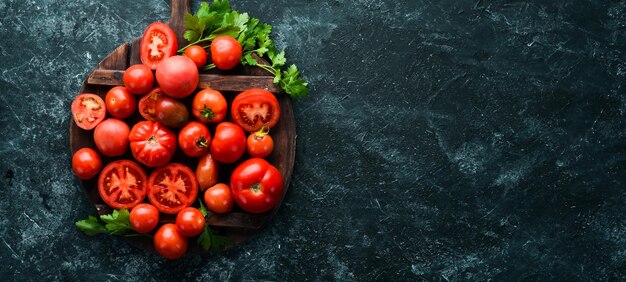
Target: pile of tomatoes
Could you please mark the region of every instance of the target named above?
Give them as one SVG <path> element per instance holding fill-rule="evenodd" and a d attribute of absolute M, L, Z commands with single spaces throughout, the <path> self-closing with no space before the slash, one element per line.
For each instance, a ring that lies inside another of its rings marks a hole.
<path fill-rule="evenodd" d="M 199 195 L 210 211 L 222 214 L 231 212 L 235 204 L 248 213 L 264 213 L 273 209 L 282 196 L 283 186 L 282 177 L 278 169 L 264 159 L 272 153 L 273 141 L 268 132 L 280 119 L 280 106 L 273 93 L 260 89 L 251 89 L 236 95 L 229 107 L 232 122 L 225 121 L 229 106 L 223 94 L 213 89 L 198 90 L 199 68 L 206 64 L 208 54 L 202 46 L 193 46 L 186 49 L 185 56 L 177 56 L 178 43 L 174 33 L 165 23 L 150 24 L 143 36 L 140 49 L 142 64 L 130 66 L 123 74 L 124 85 L 111 88 L 103 99 L 96 94 L 82 93 L 70 105 L 76 125 L 84 130 L 92 130 L 96 149 L 82 147 L 72 157 L 72 169 L 78 177 L 85 180 L 97 178 L 98 192 L 104 202 L 114 209 L 129 209 L 132 228 L 139 233 L 150 233 L 158 226 L 160 214 L 177 214 L 175 223 L 163 224 L 154 235 L 154 247 L 165 258 L 176 259 L 187 251 L 187 238 L 197 236 L 204 230 L 205 218 L 198 209 L 191 207 Z M 218 37 L 210 44 L 211 58 L 217 68 L 226 69 L 235 67 L 241 59 L 241 46 L 231 37 Z M 230 164 L 234 167 L 228 180 L 220 179 L 219 168 L 224 164 Z M 181 163 L 171 162 L 178 149 L 186 156 Z M 101 155 L 111 161 L 103 168 Z M 140 121 L 135 111 L 142 115 Z M 130 147 L 132 159 L 127 153 Z"/>

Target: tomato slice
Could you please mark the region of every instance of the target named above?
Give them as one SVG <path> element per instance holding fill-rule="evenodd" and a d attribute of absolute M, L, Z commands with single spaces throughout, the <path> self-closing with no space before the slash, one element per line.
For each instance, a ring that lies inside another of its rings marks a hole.
<path fill-rule="evenodd" d="M 95 128 L 98 124 L 104 120 L 106 113 L 106 106 L 103 99 L 97 95 L 88 93 L 84 93 L 77 96 L 72 103 L 71 108 L 74 120 L 78 127 L 86 130 L 90 130 Z"/>
<path fill-rule="evenodd" d="M 106 204 L 115 209 L 131 209 L 144 200 L 147 192 L 147 176 L 144 170 L 135 162 L 128 160 L 119 160 L 111 163 L 104 168 L 101 173 L 98 182 L 98 190 L 101 197 Z"/>
<path fill-rule="evenodd" d="M 143 35 L 140 47 L 140 57 L 143 64 L 149 67 L 153 70 L 155 70 L 160 62 L 166 58 L 175 55 L 178 48 L 177 38 L 173 30 L 166 24 L 159 22 L 154 22 L 148 26 Z"/>
<path fill-rule="evenodd" d="M 159 168 L 151 173 L 148 183 L 148 197 L 150 202 L 161 212 L 169 214 L 174 214 L 185 208 L 190 206 L 196 199 L 198 191 L 198 185 L 193 171 L 185 165 L 175 163 L 171 163 L 164 167 Z"/>
<path fill-rule="evenodd" d="M 157 102 L 162 95 L 161 89 L 157 87 L 153 89 L 147 94 L 142 97 L 139 102 L 138 107 L 140 113 L 143 118 L 150 121 L 156 121 L 156 108 Z"/>
<path fill-rule="evenodd" d="M 261 130 L 264 126 L 269 129 L 275 126 L 280 117 L 280 106 L 275 96 L 271 93 L 265 90 L 259 89 L 251 89 L 243 92 L 236 96 L 231 107 L 231 114 L 233 121 L 246 131 L 251 132 L 255 132 Z"/>

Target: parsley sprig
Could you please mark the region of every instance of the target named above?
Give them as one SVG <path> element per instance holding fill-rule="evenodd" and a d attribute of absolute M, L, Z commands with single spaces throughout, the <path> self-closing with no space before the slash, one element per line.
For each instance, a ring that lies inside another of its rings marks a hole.
<path fill-rule="evenodd" d="M 202 233 L 198 236 L 197 243 L 206 251 L 210 251 L 216 254 L 220 253 L 226 245 L 234 245 L 234 241 L 230 238 L 225 236 L 221 236 L 214 233 L 209 227 L 207 222 Z M 200 207 L 199 209 L 205 218 L 208 213 L 206 208 L 200 199 L 199 198 Z"/>
<path fill-rule="evenodd" d="M 119 211 L 115 210 L 110 214 L 98 216 L 89 215 L 87 219 L 77 221 L 75 224 L 78 229 L 88 236 L 94 236 L 98 234 L 103 234 L 129 236 L 141 236 L 141 234 L 136 233 L 132 228 L 130 224 L 130 212 L 126 209 L 120 209 Z"/>

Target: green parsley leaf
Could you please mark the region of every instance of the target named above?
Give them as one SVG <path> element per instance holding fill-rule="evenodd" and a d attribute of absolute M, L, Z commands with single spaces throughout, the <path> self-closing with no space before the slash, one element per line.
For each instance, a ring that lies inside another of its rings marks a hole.
<path fill-rule="evenodd" d="M 245 65 L 255 66 L 257 65 L 257 61 L 252 57 L 252 53 L 248 53 L 244 55 L 242 62 Z"/>
<path fill-rule="evenodd" d="M 205 218 L 207 216 L 208 212 L 207 208 L 204 205 L 202 201 L 202 199 L 198 198 L 198 201 L 200 206 L 199 210 Z"/>
<path fill-rule="evenodd" d="M 214 234 L 210 228 L 206 225 L 203 231 L 198 238 L 197 243 L 206 251 L 210 251 L 218 255 L 223 250 L 225 246 L 230 245 L 234 245 L 234 240 L 228 237 Z"/>
<path fill-rule="evenodd" d="M 183 35 L 183 39 L 184 38 L 191 42 L 198 40 L 200 38 L 200 34 L 194 30 L 186 30 Z"/>
<path fill-rule="evenodd" d="M 227 36 L 236 37 L 239 33 L 240 29 L 236 26 L 226 26 L 217 29 L 212 32 L 209 36 L 209 40 L 212 40 L 219 36 Z"/>
<path fill-rule="evenodd" d="M 103 224 L 99 221 L 97 217 L 89 215 L 87 219 L 83 220 L 80 220 L 75 223 L 76 227 L 85 234 L 89 236 L 92 236 L 103 233 L 107 233 L 107 230 Z"/>
<path fill-rule="evenodd" d="M 106 224 L 105 226 L 110 235 L 121 235 L 125 234 L 132 229 L 130 225 L 129 212 L 127 209 L 122 209 L 118 211 L 114 210 L 112 214 L 99 216 Z"/>
<path fill-rule="evenodd" d="M 295 64 L 293 64 L 285 71 L 283 71 L 283 77 L 280 81 L 280 85 L 283 90 L 287 93 L 296 98 L 303 97 L 308 95 L 308 83 L 304 80 L 300 78 L 300 72 Z"/>
<path fill-rule="evenodd" d="M 269 52 L 268 54 L 272 62 L 272 67 L 276 69 L 280 69 L 280 67 L 284 66 L 286 62 L 285 53 L 284 51 L 280 52 L 281 53 L 276 54 L 273 52 Z"/>
<path fill-rule="evenodd" d="M 231 12 L 224 15 L 224 20 L 223 18 L 222 26 L 234 26 L 238 27 L 240 31 L 243 31 L 246 27 L 248 25 L 246 25 L 249 20 L 249 15 L 246 13 L 240 14 L 236 11 L 231 11 Z M 233 36 L 236 38 L 238 37 L 238 33 L 237 36 Z"/>

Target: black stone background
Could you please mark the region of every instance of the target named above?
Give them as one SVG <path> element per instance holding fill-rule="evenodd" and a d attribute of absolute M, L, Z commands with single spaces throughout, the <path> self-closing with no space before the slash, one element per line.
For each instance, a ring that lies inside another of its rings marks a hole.
<path fill-rule="evenodd" d="M 233 0 L 234 7 L 273 25 L 276 44 L 286 49 L 289 62 L 297 64 L 310 83 L 311 97 L 294 101 L 298 135 L 297 160 L 291 187 L 277 217 L 260 235 L 242 247 L 217 257 L 188 257 L 174 263 L 133 248 L 120 239 L 108 237 L 89 238 L 73 227 L 74 221 L 94 212 L 71 172 L 68 142 L 69 106 L 89 70 L 118 45 L 142 34 L 149 22 L 168 20 L 169 1 L 1 0 L 0 5 L 0 266 L 1 280 L 163 280 L 390 280 L 587 280 L 624 279 L 626 268 L 625 148 L 626 0 L 523 1 L 445 0 L 387 1 L 361 0 L 310 1 L 302 0 L 261 1 Z"/>

